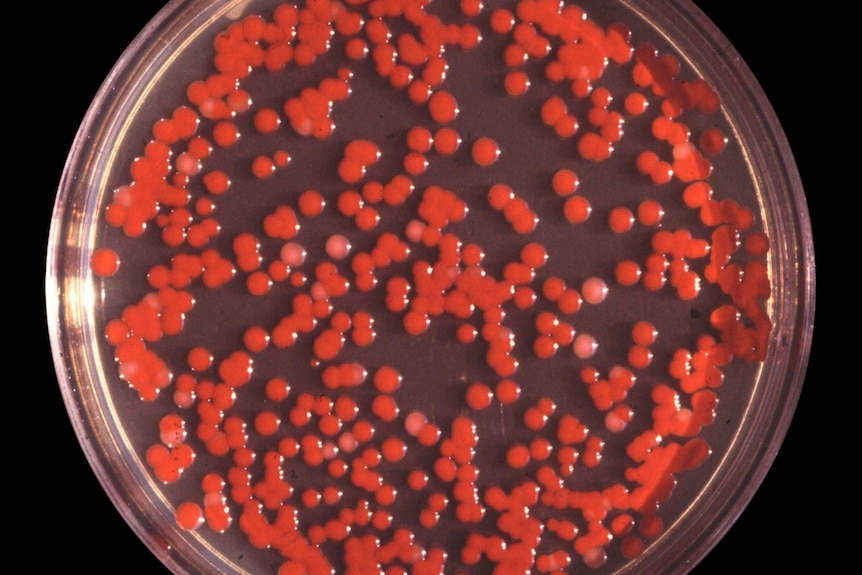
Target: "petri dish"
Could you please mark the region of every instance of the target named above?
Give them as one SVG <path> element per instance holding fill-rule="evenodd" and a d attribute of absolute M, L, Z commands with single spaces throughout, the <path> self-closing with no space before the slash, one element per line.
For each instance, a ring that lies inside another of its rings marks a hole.
<path fill-rule="evenodd" d="M 411 23 L 402 15 L 383 15 L 392 39 L 376 48 L 399 47 L 398 69 L 374 62 L 372 4 L 344 9 L 363 16 L 363 28 L 353 34 L 346 15 L 312 62 L 265 60 L 229 89 L 233 110 L 216 112 L 218 98 L 201 100 L 194 91 L 241 52 L 215 57 L 219 42 L 236 47 L 227 31 L 255 37 L 255 29 L 293 12 L 273 2 L 169 3 L 126 50 L 92 104 L 73 146 L 58 194 L 49 242 L 47 301 L 56 369 L 73 428 L 103 488 L 137 536 L 174 573 L 349 571 L 345 548 L 363 546 L 377 571 L 479 573 L 529 557 L 530 565 L 508 572 L 687 572 L 711 549 L 751 499 L 783 438 L 802 386 L 813 320 L 813 253 L 805 202 L 791 152 L 764 94 L 718 30 L 690 3 L 580 3 L 580 21 L 619 48 L 588 84 L 553 77 L 553 60 L 567 57 L 560 31 L 529 12 L 542 4 L 490 3 L 473 16 L 474 7 L 434 1 L 423 11 L 446 23 L 445 78 L 427 91 L 452 94 L 459 105 L 454 119 L 437 116 L 398 82 L 433 76 L 433 64 L 409 58 Z M 755 357 L 710 366 L 714 379 L 700 388 L 692 362 L 673 361 L 681 348 L 707 362 L 710 336 L 719 355 L 753 329 L 755 319 L 746 315 L 735 336 L 710 322 L 714 311 L 742 296 L 707 277 L 724 232 L 740 237 L 723 268 L 754 279 L 762 265 L 770 286 L 756 302 L 771 324 Z M 454 306 L 415 324 L 403 322 L 407 311 L 431 304 L 419 295 L 417 262 L 437 263 L 447 254 L 450 280 L 466 277 L 481 246 L 483 278 L 530 288 L 490 306 L 474 291 L 471 309 L 454 307 L 466 292 L 453 283 L 437 290 Z M 698 273 L 700 289 L 687 296 L 672 284 L 669 260 L 660 289 L 647 288 L 646 263 L 670 230 L 693 235 L 684 271 Z M 642 151 L 700 157 L 693 175 L 681 161 L 666 184 L 637 166 Z M 408 168 L 408 132 L 419 125 L 441 142 L 451 127 L 462 139 L 451 155 L 433 147 Z M 331 97 L 316 134 L 289 113 L 308 87 Z M 134 190 L 155 179 L 166 195 L 142 221 L 116 214 L 136 201 Z M 306 300 L 318 301 L 314 325 L 291 342 L 275 327 Z M 525 224 L 488 198 L 494 184 L 505 184 L 536 216 Z M 225 282 L 181 275 L 205 254 L 228 271 Z M 634 324 L 643 319 L 656 327 L 655 341 L 631 356 Z M 568 300 L 542 292 L 548 279 L 559 279 L 582 295 L 576 312 Z M 578 147 L 587 132 L 615 142 L 606 160 Z M 469 152 L 482 135 L 495 140 L 500 153 L 483 166 Z M 497 325 L 510 343 L 502 363 L 491 362 L 489 334 Z M 622 258 L 639 264 L 641 275 L 633 285 L 621 285 L 614 271 Z M 414 183 L 404 198 L 375 196 L 375 184 L 405 181 Z M 704 181 L 722 210 L 715 220 L 693 199 Z M 458 209 L 441 225 L 425 196 L 448 198 Z M 320 278 L 334 268 L 350 287 L 343 295 L 328 294 Z M 518 29 L 494 31 L 491 17 L 497 7 L 512 10 Z M 633 211 L 630 231 L 611 230 L 608 216 L 619 206 Z M 364 253 L 380 258 L 373 287 L 356 272 Z M 251 43 L 309 47 L 313 32 L 286 25 L 298 35 L 289 43 L 259 38 Z M 374 376 L 386 365 L 402 374 L 397 389 L 379 389 Z M 350 211 L 351 189 L 378 214 L 367 223 Z M 582 223 L 564 208 L 571 197 L 585 198 L 593 209 Z M 280 515 L 296 514 L 295 528 L 280 531 L 292 543 L 268 538 Z M 393 233 L 404 260 L 392 262 L 374 248 Z M 646 198 L 662 206 L 660 222 L 647 223 L 637 209 Z M 328 366 L 361 364 L 341 383 L 322 374 Z M 387 556 L 409 533 L 420 556 Z M 658 136 L 665 112 L 675 117 L 676 144 Z M 556 124 L 542 117 L 554 95 L 567 106 Z M 345 56 L 352 37 L 364 38 L 370 50 L 364 58 Z M 416 413 L 438 428 L 436 440 L 420 440 Z M 236 238 L 254 234 L 258 253 L 244 260 Z M 247 382 L 230 370 L 231 359 L 253 359 Z M 635 439 L 660 429 L 666 433 L 638 456 Z M 306 249 L 305 260 L 278 279 L 298 251 L 283 247 L 293 241 Z M 271 339 L 262 351 L 248 333 L 248 327 L 261 326 Z M 404 277 L 412 287 L 398 302 L 385 296 Z M 319 191 L 327 204 L 319 216 L 310 206 L 307 190 Z M 221 171 L 230 177 L 225 193 L 203 180 Z M 724 135 L 725 147 L 708 154 L 710 127 Z M 649 105 L 641 112 L 624 104 L 629 93 L 640 93 Z M 587 344 L 573 349 L 572 333 L 596 337 L 595 354 Z M 348 146 L 368 163 L 351 177 Z M 187 524 L 200 508 L 204 521 L 192 530 L 177 525 L 177 513 Z M 196 347 L 213 355 L 210 367 L 188 357 Z M 290 383 L 283 399 L 266 383 L 277 377 Z M 457 327 L 473 325 L 476 341 L 459 342 Z M 521 394 L 511 403 L 502 380 L 515 380 Z M 218 143 L 233 124 L 241 135 L 235 144 Z M 374 336 L 359 329 L 365 311 L 374 318 Z M 261 109 L 273 110 L 280 121 L 271 133 Z M 647 468 L 674 453 L 671 465 L 651 475 Z M 253 171 L 258 156 L 270 158 L 269 174 Z M 603 403 L 601 392 L 613 380 L 618 395 Z M 560 175 L 563 167 L 578 174 L 577 188 Z M 548 261 L 522 248 L 543 245 Z M 248 527 L 254 517 L 272 526 L 261 531 Z M 379 483 L 373 490 L 360 480 L 376 473 Z M 154 176 L 152 158 L 169 159 Z M 622 129 L 610 138 L 609 115 Z M 454 440 L 476 444 L 455 453 Z M 167 301 L 189 308 L 173 314 Z M 574 417 L 589 430 L 572 431 Z M 136 375 L 154 365 L 149 379 Z"/>

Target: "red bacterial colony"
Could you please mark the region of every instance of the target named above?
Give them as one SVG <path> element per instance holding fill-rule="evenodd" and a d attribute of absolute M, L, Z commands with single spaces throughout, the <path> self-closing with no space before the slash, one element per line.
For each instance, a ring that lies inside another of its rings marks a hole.
<path fill-rule="evenodd" d="M 771 332 L 768 242 L 757 211 L 720 184 L 720 161 L 733 151 L 717 93 L 671 52 L 640 41 L 624 22 L 600 22 L 578 5 L 546 0 L 497 1 L 492 9 L 479 0 L 310 0 L 232 19 L 211 41 L 210 69 L 192 70 L 182 98 L 161 110 L 101 214 L 106 228 L 89 261 L 112 311 L 103 328 L 120 379 L 153 416 L 142 432 L 140 452 L 156 481 L 171 485 L 177 525 L 214 539 L 235 531 L 281 575 L 377 574 L 385 575 L 570 573 L 620 565 L 639 556 L 676 517 L 667 509 L 676 485 L 710 458 L 712 447 L 703 434 L 715 418 L 729 370 L 753 369 L 765 359 Z"/>

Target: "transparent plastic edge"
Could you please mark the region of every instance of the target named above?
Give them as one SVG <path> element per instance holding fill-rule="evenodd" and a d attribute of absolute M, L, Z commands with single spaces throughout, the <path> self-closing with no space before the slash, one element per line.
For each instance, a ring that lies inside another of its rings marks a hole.
<path fill-rule="evenodd" d="M 145 523 L 145 517 L 138 505 L 132 505 L 121 487 L 117 485 L 108 457 L 104 452 L 108 445 L 116 443 L 107 426 L 91 419 L 102 417 L 99 407 L 82 393 L 81 384 L 73 375 L 77 365 L 88 362 L 83 348 L 74 343 L 82 338 L 85 325 L 78 311 L 64 301 L 62 295 L 70 290 L 84 292 L 87 288 L 85 280 L 68 276 L 67 269 L 84 269 L 87 245 L 67 246 L 67 241 L 76 226 L 72 222 L 84 220 L 86 210 L 80 209 L 86 202 L 92 175 L 88 175 L 85 168 L 99 151 L 92 149 L 91 136 L 98 132 L 105 113 L 122 101 L 124 91 L 116 88 L 148 61 L 140 55 L 160 47 L 159 35 L 177 21 L 180 14 L 196 10 L 195 6 L 207 4 L 208 0 L 170 0 L 137 35 L 114 65 L 99 88 L 75 135 L 59 181 L 48 234 L 45 275 L 45 292 L 48 336 L 56 375 L 67 413 L 79 444 L 93 473 L 116 510 L 144 545 L 174 574 L 183 575 L 196 572 L 194 566 L 175 549 L 163 542 Z M 70 217 L 69 211 L 80 211 Z"/>
<path fill-rule="evenodd" d="M 723 471 L 728 465 L 723 463 L 710 481 L 710 488 L 694 505 L 696 513 L 687 515 L 664 533 L 662 537 L 675 537 L 686 543 L 675 547 L 673 556 L 651 558 L 648 554 L 621 572 L 632 573 L 645 568 L 666 568 L 669 574 L 681 575 L 690 571 L 711 551 L 738 519 L 762 484 L 780 449 L 794 415 L 807 369 L 814 320 L 815 288 L 815 267 L 811 228 L 805 196 L 795 159 L 779 120 L 757 79 L 731 43 L 702 10 L 688 0 L 657 0 L 649 3 L 627 2 L 652 21 L 662 23 L 668 35 L 676 38 L 685 37 L 680 31 L 699 31 L 705 38 L 685 46 L 684 54 L 698 54 L 699 68 L 711 74 L 711 81 L 720 77 L 737 98 L 723 104 L 734 123 L 746 129 L 757 129 L 764 145 L 750 151 L 750 161 L 756 173 L 758 187 L 772 193 L 780 185 L 792 203 L 792 217 L 774 226 L 779 242 L 773 243 L 776 277 L 772 284 L 773 319 L 790 314 L 792 325 L 784 326 L 774 325 L 773 340 L 765 366 L 779 362 L 778 376 L 771 376 L 772 366 L 766 376 L 767 382 L 782 378 L 772 393 L 782 393 L 778 401 L 785 408 L 767 420 L 748 413 L 740 434 L 749 434 L 735 440 L 728 455 L 735 461 L 751 459 L 743 475 L 736 465 L 731 475 Z M 774 179 L 781 175 L 781 184 L 770 183 L 762 174 Z M 754 111 L 742 112 L 738 99 Z M 790 257 L 793 261 L 781 262 L 782 257 Z M 759 398 L 770 390 L 756 394 Z"/>

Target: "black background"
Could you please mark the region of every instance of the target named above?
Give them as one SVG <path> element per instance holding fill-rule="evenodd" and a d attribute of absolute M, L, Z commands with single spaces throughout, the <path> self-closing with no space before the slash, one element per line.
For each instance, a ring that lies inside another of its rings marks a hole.
<path fill-rule="evenodd" d="M 707 557 L 693 571 L 694 575 L 733 572 L 781 572 L 813 561 L 819 572 L 831 572 L 832 507 L 841 500 L 840 484 L 832 485 L 838 472 L 825 445 L 837 436 L 822 435 L 832 415 L 841 413 L 829 400 L 837 381 L 826 376 L 827 356 L 823 338 L 829 337 L 830 303 L 826 299 L 831 249 L 824 225 L 826 197 L 832 199 L 835 189 L 827 187 L 827 175 L 832 169 L 832 145 L 820 126 L 834 117 L 829 107 L 818 103 L 834 88 L 821 84 L 825 64 L 831 57 L 830 30 L 817 10 L 749 11 L 750 2 L 696 1 L 731 41 L 760 82 L 781 121 L 794 153 L 808 198 L 818 263 L 818 296 L 815 336 L 805 386 L 786 440 L 762 486 L 738 521 Z M 51 9 L 49 20 L 29 24 L 21 54 L 33 53 L 24 63 L 35 87 L 30 100 L 21 102 L 27 91 L 7 91 L 13 106 L 23 104 L 26 109 L 46 109 L 49 113 L 24 115 L 27 136 L 35 136 L 26 156 L 38 161 L 25 180 L 28 211 L 32 209 L 32 197 L 38 197 L 39 220 L 45 224 L 37 262 L 42 263 L 54 193 L 74 134 L 101 82 L 123 50 L 161 5 L 156 1 L 128 2 L 107 14 L 94 2 L 63 2 Z M 35 572 L 67 567 L 95 572 L 163 573 L 167 571 L 127 527 L 96 481 L 78 445 L 57 387 L 47 343 L 40 356 L 46 372 L 38 381 L 18 381 L 15 385 L 26 385 L 29 396 L 38 385 L 38 409 L 48 410 L 42 421 L 51 421 L 45 450 L 28 449 L 35 459 L 27 464 L 28 490 L 19 498 L 27 503 L 27 517 L 36 523 L 19 537 L 42 548 L 29 556 Z"/>

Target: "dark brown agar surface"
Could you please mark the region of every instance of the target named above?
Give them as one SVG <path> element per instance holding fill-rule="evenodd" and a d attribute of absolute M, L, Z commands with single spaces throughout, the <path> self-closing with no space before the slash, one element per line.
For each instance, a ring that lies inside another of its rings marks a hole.
<path fill-rule="evenodd" d="M 772 469 L 754 499 L 731 530 L 693 572 L 703 574 L 734 568 L 777 570 L 797 563 L 800 554 L 817 555 L 818 546 L 814 540 L 798 545 L 794 554 L 786 553 L 798 535 L 794 525 L 815 524 L 815 535 L 826 529 L 815 504 L 800 504 L 800 500 L 816 501 L 823 485 L 816 472 L 824 463 L 803 446 L 808 428 L 823 400 L 811 386 L 805 386 L 793 425 Z M 123 563 L 154 573 L 164 569 L 128 528 L 110 504 L 89 470 L 83 457 L 75 457 L 79 449 L 67 423 L 63 407 L 58 396 L 56 400 L 57 441 L 70 456 L 68 466 L 62 474 L 75 496 L 64 504 L 64 544 L 68 549 L 59 563 L 83 561 L 97 571 L 120 556 Z M 811 102 L 803 102 L 799 91 L 798 54 L 788 54 L 786 61 L 774 59 L 774 39 L 768 22 L 753 14 L 742 16 L 725 3 L 700 2 L 700 6 L 729 38 L 760 80 L 781 119 L 795 153 L 807 190 L 817 184 L 817 158 L 804 115 L 795 113 Z M 81 94 L 65 91 L 57 106 L 63 106 L 58 118 L 62 125 L 55 135 L 56 179 L 75 129 L 103 77 L 124 48 L 158 8 L 155 3 L 139 3 L 109 28 L 86 8 L 76 7 L 75 12 L 56 19 L 64 25 L 55 31 L 67 46 L 77 67 Z M 807 17 L 791 15 L 783 24 L 783 36 L 796 37 L 815 35 L 815 27 Z M 819 349 L 815 345 L 809 370 L 809 381 L 817 374 Z M 817 233 L 818 205 L 809 193 L 809 204 Z M 59 515 L 57 507 L 48 504 L 44 513 L 50 518 Z M 85 519 L 88 529 L 77 529 L 76 523 Z"/>

